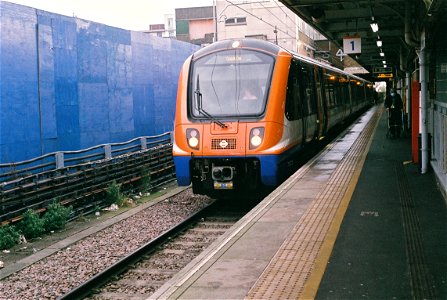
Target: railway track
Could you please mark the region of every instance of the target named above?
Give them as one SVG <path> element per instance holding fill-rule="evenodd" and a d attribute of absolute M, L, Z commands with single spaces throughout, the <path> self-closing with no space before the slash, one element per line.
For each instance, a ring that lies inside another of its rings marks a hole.
<path fill-rule="evenodd" d="M 247 202 L 242 206 L 232 201 L 227 202 L 216 202 L 145 245 L 88 281 L 65 294 L 61 299 L 77 299 L 85 297 L 89 299 L 145 299 L 152 294 L 161 286 L 190 262 L 248 212 L 257 203 L 253 201 Z"/>

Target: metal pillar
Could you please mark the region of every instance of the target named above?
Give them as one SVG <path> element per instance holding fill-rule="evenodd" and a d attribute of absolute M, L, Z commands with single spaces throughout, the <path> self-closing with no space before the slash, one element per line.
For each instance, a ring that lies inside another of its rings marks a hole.
<path fill-rule="evenodd" d="M 408 70 L 406 73 L 406 107 L 407 121 L 406 128 L 411 128 L 411 100 L 412 102 L 411 93 L 411 74 Z"/>
<path fill-rule="evenodd" d="M 217 13 L 216 11 L 217 7 L 216 0 L 213 0 L 213 21 L 214 33 L 213 42 L 216 42 L 218 40 L 217 37 Z"/>
<path fill-rule="evenodd" d="M 421 174 L 425 174 L 427 172 L 428 164 L 428 150 L 427 121 L 427 82 L 426 78 L 427 72 L 427 56 L 425 46 L 425 29 L 421 33 L 421 48 L 418 52 L 420 69 L 420 83 L 421 87 L 420 108 L 420 114 L 421 146 Z"/>

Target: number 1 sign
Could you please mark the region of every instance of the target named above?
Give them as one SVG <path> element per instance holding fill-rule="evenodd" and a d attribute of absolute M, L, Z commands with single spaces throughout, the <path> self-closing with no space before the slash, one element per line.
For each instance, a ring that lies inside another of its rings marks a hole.
<path fill-rule="evenodd" d="M 361 38 L 359 37 L 344 37 L 343 40 L 343 52 L 346 54 L 361 53 Z"/>

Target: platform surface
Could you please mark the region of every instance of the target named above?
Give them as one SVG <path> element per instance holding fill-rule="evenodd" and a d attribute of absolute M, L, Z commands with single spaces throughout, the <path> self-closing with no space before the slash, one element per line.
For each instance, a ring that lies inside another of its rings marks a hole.
<path fill-rule="evenodd" d="M 446 279 L 446 235 L 445 202 L 436 186 L 433 174 L 419 175 L 416 166 L 408 162 L 411 156 L 409 139 L 386 139 L 386 121 L 381 107 L 375 106 L 366 113 L 316 157 L 307 163 L 242 219 L 228 232 L 172 279 L 160 288 L 150 299 L 313 299 L 352 299 L 371 298 L 407 299 L 415 295 L 445 295 Z"/>
<path fill-rule="evenodd" d="M 447 299 L 447 225 L 446 202 L 439 190 L 433 171 L 421 176 L 418 165 L 411 163 L 411 138 L 386 139 L 386 117 L 382 116 L 371 145 L 361 174 L 344 219 L 322 281 L 319 287 L 316 299 Z"/>

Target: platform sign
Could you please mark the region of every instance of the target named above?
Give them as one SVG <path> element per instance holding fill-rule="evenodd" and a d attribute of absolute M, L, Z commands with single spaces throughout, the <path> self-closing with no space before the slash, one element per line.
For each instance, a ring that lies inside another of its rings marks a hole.
<path fill-rule="evenodd" d="M 391 73 L 377 73 L 379 74 L 375 74 L 375 77 L 384 79 L 385 78 L 393 78 L 393 74 Z"/>
<path fill-rule="evenodd" d="M 346 55 L 347 54 L 361 53 L 361 39 L 360 37 L 352 36 L 348 36 L 343 38 L 343 51 Z"/>
<path fill-rule="evenodd" d="M 393 71 L 392 67 L 374 67 L 373 69 L 373 73 L 393 73 Z"/>
<path fill-rule="evenodd" d="M 336 51 L 336 56 L 340 57 L 340 61 L 343 61 L 343 57 L 347 55 L 348 54 L 343 53 L 342 49 L 338 49 L 337 53 Z"/>

